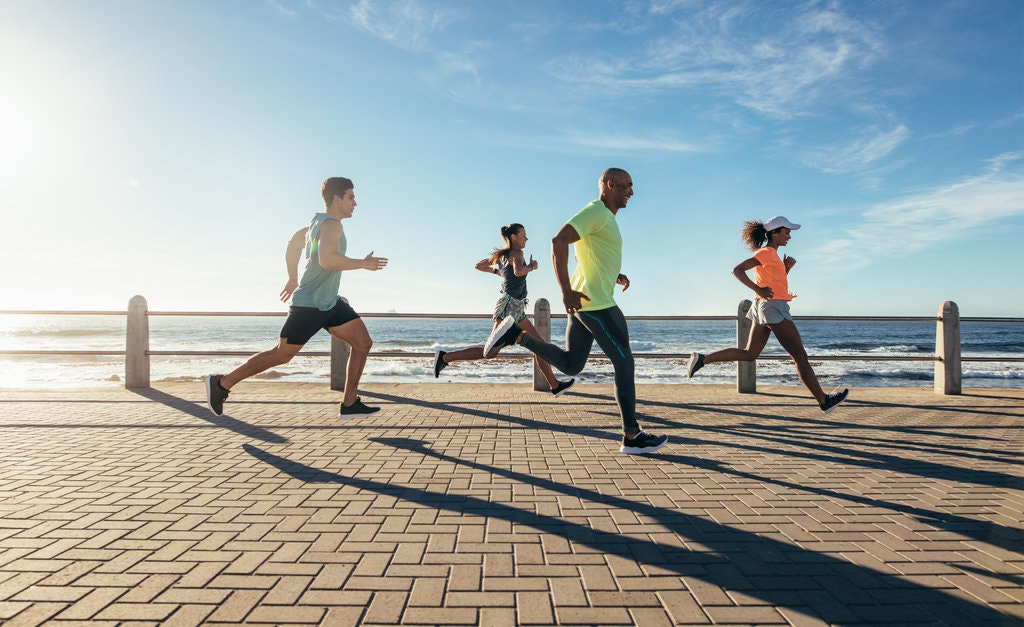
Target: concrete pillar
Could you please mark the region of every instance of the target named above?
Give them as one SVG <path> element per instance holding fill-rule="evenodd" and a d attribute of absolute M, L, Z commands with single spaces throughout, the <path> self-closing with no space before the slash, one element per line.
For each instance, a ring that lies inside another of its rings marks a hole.
<path fill-rule="evenodd" d="M 541 339 L 546 342 L 550 342 L 551 332 L 551 314 L 549 302 L 545 298 L 540 298 L 535 302 L 533 323 Z M 533 361 L 533 387 L 534 391 L 549 391 L 548 383 L 541 372 L 535 358 Z"/>
<path fill-rule="evenodd" d="M 149 330 L 147 301 L 140 295 L 136 295 L 130 299 L 127 310 L 125 372 L 125 387 L 130 389 L 150 388 Z"/>
<path fill-rule="evenodd" d="M 946 301 L 939 307 L 936 331 L 936 356 L 939 360 L 935 362 L 934 371 L 934 388 L 936 393 L 947 395 L 960 395 L 962 390 L 961 347 L 960 319 L 958 307 L 954 301 Z"/>
<path fill-rule="evenodd" d="M 347 365 L 351 349 L 347 343 L 331 335 L 331 364 L 330 369 L 331 375 L 330 388 L 335 391 L 344 392 L 347 375 Z"/>
<path fill-rule="evenodd" d="M 737 393 L 756 393 L 756 361 L 745 362 L 737 360 Z M 752 305 L 752 301 L 744 300 L 739 303 L 737 314 L 737 348 L 745 348 L 753 322 L 746 315 Z"/>

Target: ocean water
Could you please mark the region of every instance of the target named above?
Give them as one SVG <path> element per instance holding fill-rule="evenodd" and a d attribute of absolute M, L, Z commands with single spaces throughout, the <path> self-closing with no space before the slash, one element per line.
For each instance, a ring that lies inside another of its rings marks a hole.
<path fill-rule="evenodd" d="M 430 353 L 482 344 L 492 326 L 489 319 L 366 318 L 365 322 L 374 340 L 374 352 L 389 353 L 387 357 L 370 357 L 363 376 L 365 382 L 433 382 L 430 357 L 412 357 L 407 353 Z M 637 359 L 637 383 L 735 384 L 735 364 L 713 364 L 705 367 L 695 379 L 685 379 L 685 357 L 664 359 L 644 358 L 644 353 L 677 353 L 704 352 L 735 345 L 735 323 L 731 321 L 630 321 L 631 344 Z M 813 357 L 833 355 L 878 356 L 931 356 L 935 348 L 935 322 L 796 321 L 808 353 Z M 125 317 L 92 315 L 52 316 L 0 315 L 0 350 L 120 351 L 125 347 Z M 150 349 L 156 351 L 242 351 L 253 353 L 275 346 L 283 317 L 150 317 Z M 124 361 L 122 356 L 68 355 L 0 355 L 0 389 L 123 385 Z M 934 367 L 931 361 L 812 361 L 823 386 L 931 387 Z M 963 322 L 961 340 L 963 357 L 1024 358 L 1024 323 Z M 446 368 L 438 382 L 531 382 L 532 368 L 527 351 L 517 348 L 502 352 L 519 358 L 456 363 Z M 153 356 L 151 366 L 152 381 L 199 381 L 204 374 L 227 372 L 245 360 L 244 356 Z M 963 387 L 1024 387 L 1024 362 L 963 362 Z M 301 355 L 290 363 L 258 376 L 262 380 L 312 382 L 329 381 L 329 358 Z M 764 385 L 800 385 L 791 360 L 760 360 L 757 365 L 758 383 Z M 612 369 L 595 344 L 592 360 L 578 378 L 582 382 L 611 383 Z M 307 346 L 307 350 L 329 351 L 329 335 L 321 331 Z M 565 319 L 552 320 L 552 341 L 563 344 Z M 767 356 L 786 354 L 773 338 L 763 353 Z"/>

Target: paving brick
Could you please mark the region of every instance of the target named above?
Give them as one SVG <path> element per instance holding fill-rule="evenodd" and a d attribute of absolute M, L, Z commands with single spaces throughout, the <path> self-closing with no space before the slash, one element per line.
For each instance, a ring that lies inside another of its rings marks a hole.
<path fill-rule="evenodd" d="M 838 413 L 822 416 L 799 388 L 768 388 L 750 396 L 716 385 L 646 385 L 637 390 L 647 425 L 670 436 L 670 446 L 652 457 L 619 456 L 611 386 L 589 385 L 557 402 L 522 385 L 372 384 L 360 392 L 388 409 L 355 422 L 337 423 L 337 395 L 322 384 L 250 383 L 232 397 L 230 414 L 215 420 L 203 413 L 201 384 L 181 381 L 141 393 L 117 389 L 4 393 L 0 440 L 8 443 L 0 476 L 0 620 L 6 624 L 198 624 L 243 622 L 271 624 L 709 624 L 714 621 L 802 625 L 928 620 L 949 625 L 1009 623 L 1024 616 L 1024 556 L 1019 549 L 1024 502 L 1019 493 L 1019 460 L 1024 451 L 1024 389 L 940 397 L 928 389 L 861 389 Z M 567 435 L 575 446 L 558 450 Z"/>

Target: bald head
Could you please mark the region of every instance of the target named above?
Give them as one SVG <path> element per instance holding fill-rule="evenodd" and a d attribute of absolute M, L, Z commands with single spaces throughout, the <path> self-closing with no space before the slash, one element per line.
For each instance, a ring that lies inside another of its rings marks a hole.
<path fill-rule="evenodd" d="M 633 194 L 633 182 L 628 172 L 619 168 L 608 168 L 603 172 L 599 181 L 600 199 L 613 213 L 626 206 L 629 199 Z"/>

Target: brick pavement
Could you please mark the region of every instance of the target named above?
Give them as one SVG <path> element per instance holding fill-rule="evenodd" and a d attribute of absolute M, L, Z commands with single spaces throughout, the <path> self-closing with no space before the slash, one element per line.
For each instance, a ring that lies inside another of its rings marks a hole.
<path fill-rule="evenodd" d="M 738 395 L 731 388 L 693 384 L 641 386 L 638 394 L 642 425 L 671 437 L 662 453 L 640 458 L 618 454 L 617 415 L 609 386 L 580 385 L 560 400 L 523 385 L 370 384 L 362 394 L 385 409 L 372 417 L 340 420 L 337 394 L 318 384 L 244 383 L 234 391 L 222 418 L 207 413 L 200 383 L 160 383 L 155 389 L 0 393 L 0 620 L 4 625 L 87 624 L 585 625 L 864 624 L 1011 625 L 1024 621 L 1024 390 L 969 390 L 961 397 L 942 397 L 927 389 L 856 389 L 850 402 L 826 417 L 799 387 L 766 388 L 756 395 Z"/>

